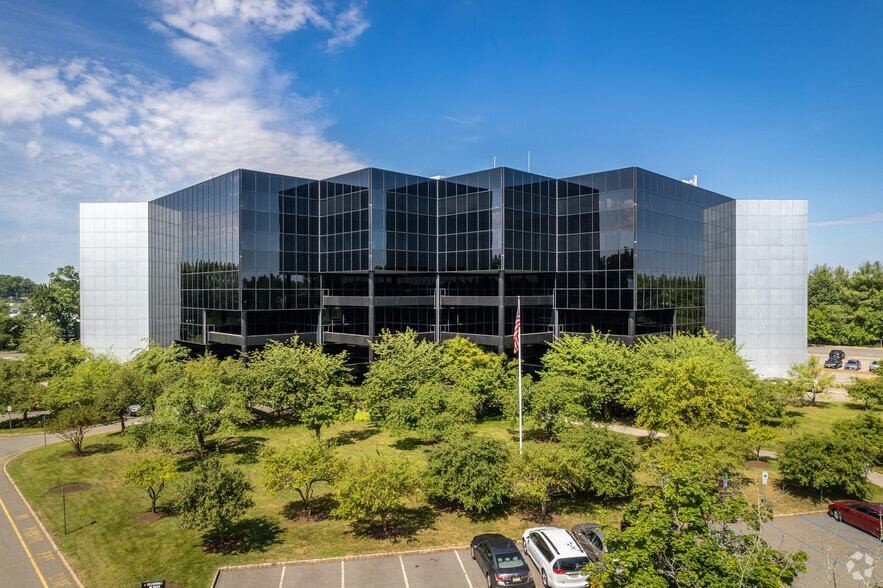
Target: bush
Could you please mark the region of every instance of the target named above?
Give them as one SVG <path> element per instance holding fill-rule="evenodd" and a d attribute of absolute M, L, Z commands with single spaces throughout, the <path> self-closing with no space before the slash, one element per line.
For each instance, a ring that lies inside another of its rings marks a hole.
<path fill-rule="evenodd" d="M 468 512 L 484 513 L 504 503 L 508 496 L 510 489 L 508 474 L 509 451 L 502 441 L 478 436 L 448 442 L 440 445 L 431 451 L 428 456 L 428 463 L 423 480 L 425 492 L 430 499 L 437 501 L 448 501 L 460 504 Z"/>
<path fill-rule="evenodd" d="M 231 526 L 242 517 L 247 509 L 255 505 L 251 497 L 253 489 L 242 471 L 236 468 L 221 465 L 217 458 L 209 458 L 202 461 L 197 467 L 194 475 L 185 480 L 176 497 L 175 504 L 180 516 L 180 523 L 182 527 L 193 529 L 208 529 L 223 542 Z"/>
<path fill-rule="evenodd" d="M 414 495 L 418 488 L 417 479 L 408 462 L 382 457 L 368 459 L 364 458 L 349 468 L 337 484 L 336 495 L 339 505 L 332 513 L 336 516 L 356 522 L 372 524 L 379 518 L 384 531 L 388 529 L 389 521 L 402 511 L 406 500 Z"/>
<path fill-rule="evenodd" d="M 569 429 L 562 434 L 562 445 L 573 452 L 577 459 L 574 468 L 576 489 L 606 498 L 620 498 L 630 495 L 634 484 L 634 475 L 637 468 L 635 443 L 625 435 L 613 432 L 608 429 L 591 426 L 582 426 Z"/>
<path fill-rule="evenodd" d="M 870 414 L 862 414 L 852 419 L 844 419 L 836 421 L 833 425 L 833 432 L 839 436 L 854 435 L 863 440 L 868 445 L 868 460 L 870 464 L 878 465 L 883 464 L 883 419 Z"/>
<path fill-rule="evenodd" d="M 865 465 L 868 454 L 868 447 L 865 441 L 853 434 L 816 433 L 804 435 L 786 443 L 778 458 L 780 472 L 785 479 L 802 486 L 820 490 L 827 487 L 839 487 L 851 494 L 861 497 L 868 495 L 868 483 L 866 479 Z"/>

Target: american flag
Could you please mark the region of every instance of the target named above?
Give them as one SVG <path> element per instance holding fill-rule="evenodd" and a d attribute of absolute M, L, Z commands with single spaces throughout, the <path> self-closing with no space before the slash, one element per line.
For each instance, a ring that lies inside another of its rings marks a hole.
<path fill-rule="evenodd" d="M 519 304 L 516 315 L 513 338 L 514 342 L 514 349 L 515 353 L 518 353 L 520 348 L 520 332 L 521 328 L 520 309 L 520 302 Z"/>

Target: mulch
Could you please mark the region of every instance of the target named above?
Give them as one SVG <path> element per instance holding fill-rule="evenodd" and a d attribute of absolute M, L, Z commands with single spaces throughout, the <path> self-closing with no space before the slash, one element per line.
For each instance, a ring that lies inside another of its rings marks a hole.
<path fill-rule="evenodd" d="M 158 508 L 156 513 L 149 511 L 137 514 L 134 518 L 138 522 L 152 522 L 163 519 L 171 515 L 172 513 L 162 509 Z"/>
<path fill-rule="evenodd" d="M 90 456 L 97 452 L 92 450 L 87 450 L 80 453 L 70 452 L 62 455 L 61 457 L 67 459 L 76 459 L 85 457 Z"/>
<path fill-rule="evenodd" d="M 61 494 L 62 492 L 66 493 L 80 491 L 90 488 L 90 484 L 86 483 L 72 483 L 52 488 L 49 492 Z"/>
<path fill-rule="evenodd" d="M 242 539 L 234 537 L 229 537 L 222 541 L 216 538 L 206 541 L 201 547 L 204 552 L 213 554 L 222 553 L 228 553 L 241 547 L 243 543 Z"/>

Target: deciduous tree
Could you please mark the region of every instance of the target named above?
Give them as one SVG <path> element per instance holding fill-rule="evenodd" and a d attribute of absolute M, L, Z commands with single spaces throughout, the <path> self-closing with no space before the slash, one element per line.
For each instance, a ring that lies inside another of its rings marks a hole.
<path fill-rule="evenodd" d="M 630 495 L 634 485 L 635 473 L 638 467 L 635 442 L 626 435 L 611 431 L 605 427 L 588 426 L 574 426 L 563 432 L 561 436 L 563 446 L 571 451 L 575 459 L 573 467 L 575 485 L 578 490 L 590 493 L 602 498 L 622 498 Z"/>
<path fill-rule="evenodd" d="M 155 513 L 157 499 L 167 484 L 177 478 L 178 473 L 174 462 L 170 457 L 159 456 L 161 457 L 139 459 L 126 469 L 123 475 L 124 484 L 140 488 L 146 492 L 151 500 L 151 512 Z"/>
<path fill-rule="evenodd" d="M 523 446 L 522 454 L 514 457 L 511 463 L 511 477 L 513 481 L 513 496 L 526 503 L 540 506 L 542 515 L 546 516 L 548 504 L 554 496 L 572 491 L 575 486 L 574 457 L 571 451 L 557 444 L 550 443 L 544 444 L 528 443 Z"/>
<path fill-rule="evenodd" d="M 83 454 L 84 439 L 89 428 L 97 424 L 100 416 L 92 405 L 73 404 L 54 413 L 47 424 L 47 432 L 54 434 L 71 445 L 75 453 L 79 455 Z"/>
<path fill-rule="evenodd" d="M 418 482 L 414 471 L 407 461 L 378 456 L 374 458 L 363 458 L 347 468 L 345 473 L 338 482 L 335 490 L 338 506 L 332 513 L 339 517 L 361 523 L 374 524 L 378 519 L 384 531 L 388 531 L 390 520 L 403 510 L 407 500 L 413 497 L 418 489 Z"/>
<path fill-rule="evenodd" d="M 207 529 L 223 543 L 226 539 L 233 524 L 244 516 L 245 512 L 255 504 L 252 498 L 253 489 L 241 470 L 230 466 L 223 466 L 217 458 L 205 458 L 196 468 L 194 474 L 183 481 L 175 499 L 175 506 L 179 513 L 179 521 L 182 527 L 194 529 Z"/>
<path fill-rule="evenodd" d="M 818 397 L 823 394 L 834 384 L 835 375 L 830 373 L 825 373 L 822 364 L 816 356 L 810 356 L 806 362 L 793 365 L 789 370 L 789 376 L 794 386 L 803 392 L 810 401 L 811 405 L 815 405 Z"/>
<path fill-rule="evenodd" d="M 866 496 L 869 488 L 865 473 L 865 466 L 869 457 L 869 448 L 866 442 L 855 434 L 814 433 L 803 435 L 786 443 L 778 455 L 779 469 L 783 477 L 788 481 L 810 488 L 821 490 L 832 487 L 840 487 L 850 494 L 861 497 Z"/>
<path fill-rule="evenodd" d="M 345 468 L 345 464 L 337 455 L 333 445 L 328 441 L 314 439 L 307 442 L 280 449 L 269 449 L 264 452 L 261 462 L 261 483 L 269 494 L 273 495 L 284 490 L 294 490 L 300 497 L 307 515 L 311 515 L 315 488 L 320 483 L 333 485 L 341 475 Z"/>
<path fill-rule="evenodd" d="M 239 425 L 250 421 L 252 417 L 241 388 L 243 383 L 242 364 L 234 358 L 221 360 L 209 354 L 187 363 L 181 378 L 157 399 L 153 420 L 189 441 L 193 448 L 199 451 L 205 451 L 207 437 L 214 435 L 221 439 L 234 435 L 238 430 Z"/>
<path fill-rule="evenodd" d="M 460 504 L 466 512 L 484 513 L 504 503 L 509 495 L 511 487 L 509 466 L 510 452 L 506 445 L 501 441 L 480 436 L 471 436 L 446 442 L 431 450 L 427 458 L 428 463 L 423 478 L 423 488 L 430 499 Z"/>

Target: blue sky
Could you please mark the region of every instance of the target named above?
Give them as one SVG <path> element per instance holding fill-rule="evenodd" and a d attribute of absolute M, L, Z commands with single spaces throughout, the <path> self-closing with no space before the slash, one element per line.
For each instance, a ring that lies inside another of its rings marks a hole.
<path fill-rule="evenodd" d="M 0 0 L 0 273 L 24 275 L 41 282 L 57 266 L 78 263 L 78 203 L 86 201 L 144 201 L 240 166 L 316 178 L 368 165 L 427 175 L 451 175 L 499 165 L 526 168 L 530 150 L 532 171 L 555 177 L 635 165 L 680 179 L 698 175 L 700 186 L 737 198 L 806 198 L 810 209 L 810 263 L 857 267 L 862 261 L 881 259 L 883 238 L 883 4 L 877 0 L 836 2 L 607 2 L 436 1 L 210 0 Z"/>

